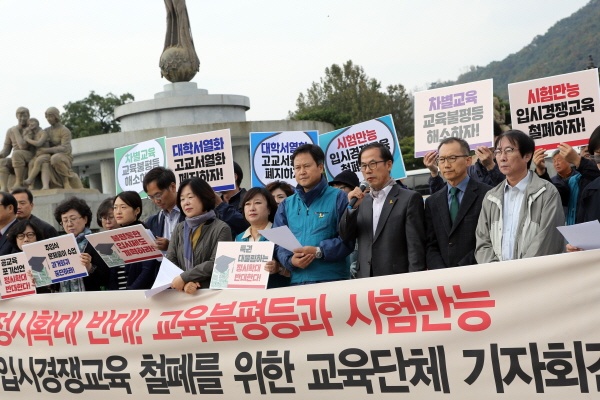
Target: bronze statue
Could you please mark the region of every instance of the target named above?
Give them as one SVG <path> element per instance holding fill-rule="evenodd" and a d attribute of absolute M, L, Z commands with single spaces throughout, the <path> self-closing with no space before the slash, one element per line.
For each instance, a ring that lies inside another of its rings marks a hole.
<path fill-rule="evenodd" d="M 187 82 L 191 80 L 199 70 L 200 62 L 195 51 L 185 0 L 165 0 L 165 4 L 167 13 L 167 28 L 164 48 L 161 56 L 159 65 L 161 70 L 161 75 L 171 82 Z"/>
<path fill-rule="evenodd" d="M 28 178 L 23 183 L 23 187 L 29 187 L 36 179 L 40 172 L 41 166 L 36 163 L 37 158 L 45 154 L 40 150 L 43 148 L 49 147 L 48 138 L 48 133 L 39 127 L 39 121 L 35 118 L 30 118 L 28 122 L 28 127 L 25 131 L 24 138 L 30 145 L 37 149 L 34 157 L 30 160 L 28 165 L 29 167 Z M 42 189 L 49 189 L 46 187 Z"/>
<path fill-rule="evenodd" d="M 39 147 L 34 161 L 31 166 L 32 172 L 41 171 L 42 190 L 49 189 L 51 184 L 55 187 L 61 187 L 65 189 L 79 188 L 83 187 L 80 179 L 71 169 L 73 159 L 71 152 L 71 145 L 72 135 L 69 129 L 60 123 L 60 114 L 58 109 L 54 107 L 50 107 L 45 111 L 45 116 L 50 126 L 44 130 L 47 134 L 47 147 Z M 26 183 L 31 184 L 32 180 L 28 179 Z"/>
<path fill-rule="evenodd" d="M 18 123 L 16 126 L 9 128 L 6 134 L 3 148 L 0 152 L 0 191 L 9 191 L 8 185 L 9 175 L 14 174 L 15 178 L 15 182 L 11 189 L 18 187 L 23 186 L 23 180 L 26 174 L 28 163 L 34 156 L 34 148 L 23 138 L 27 127 L 30 114 L 28 109 L 24 107 L 19 107 L 16 112 Z M 12 158 L 8 157 L 12 150 Z"/>

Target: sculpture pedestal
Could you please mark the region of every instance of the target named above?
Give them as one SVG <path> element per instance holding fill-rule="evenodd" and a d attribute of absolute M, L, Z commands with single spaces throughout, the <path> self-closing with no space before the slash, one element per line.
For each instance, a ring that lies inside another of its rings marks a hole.
<path fill-rule="evenodd" d="M 136 131 L 150 129 L 199 125 L 204 124 L 245 121 L 245 113 L 250 107 L 249 97 L 239 95 L 209 94 L 207 90 L 197 88 L 197 84 L 193 82 L 178 82 L 164 85 L 164 91 L 156 93 L 153 100 L 136 101 L 115 108 L 114 115 L 120 122 L 122 132 Z"/>
<path fill-rule="evenodd" d="M 68 190 L 62 189 L 50 189 L 48 190 L 31 190 L 34 197 L 34 207 L 32 213 L 36 216 L 55 227 L 60 232 L 62 232 L 62 228 L 54 218 L 54 211 L 57 205 L 68 198 L 77 197 L 85 200 L 92 210 L 91 230 L 95 230 L 99 229 L 96 219 L 96 212 L 98 207 L 103 200 L 112 196 L 102 193 L 95 189 L 72 189 Z"/>

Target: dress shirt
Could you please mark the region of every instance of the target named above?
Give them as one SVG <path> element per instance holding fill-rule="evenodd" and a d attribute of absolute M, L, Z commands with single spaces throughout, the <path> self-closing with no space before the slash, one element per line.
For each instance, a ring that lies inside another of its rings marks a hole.
<path fill-rule="evenodd" d="M 526 189 L 532 178 L 532 173 L 530 170 L 525 177 L 513 187 L 506 182 L 504 188 L 503 210 L 502 243 L 502 256 L 503 260 L 510 260 L 514 259 L 515 240 L 519 226 L 521 209 L 523 204 Z"/>

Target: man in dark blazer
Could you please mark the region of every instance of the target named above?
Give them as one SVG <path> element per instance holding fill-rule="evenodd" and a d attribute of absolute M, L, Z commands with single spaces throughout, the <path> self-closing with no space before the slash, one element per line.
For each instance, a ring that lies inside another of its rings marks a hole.
<path fill-rule="evenodd" d="M 143 188 L 152 202 L 161 209 L 158 213 L 149 217 L 145 223 L 147 228 L 150 229 L 156 238 L 156 245 L 159 250 L 166 251 L 170 241 L 171 234 L 177 224 L 185 220 L 185 215 L 178 208 L 176 204 L 177 194 L 176 178 L 172 170 L 162 167 L 155 167 L 149 171 L 144 177 L 143 182 Z M 220 196 L 215 193 L 216 199 L 215 212 L 218 218 L 227 223 L 231 229 L 234 236 L 246 230 L 249 225 L 242 214 L 234 207 L 222 201 Z"/>
<path fill-rule="evenodd" d="M 427 237 L 426 264 L 429 270 L 476 264 L 474 253 L 476 245 L 475 232 L 484 197 L 492 187 L 469 177 L 468 168 L 471 164 L 472 160 L 468 143 L 463 139 L 451 137 L 442 140 L 438 148 L 437 164 L 447 182 L 446 189 L 438 191 L 426 199 L 425 214 Z"/>
<path fill-rule="evenodd" d="M 28 219 L 38 227 L 40 228 L 44 235 L 44 239 L 52 238 L 58 236 L 58 232 L 53 226 L 32 214 L 33 206 L 34 208 L 33 196 L 30 190 L 26 188 L 14 188 L 11 193 L 15 198 L 18 204 L 17 213 L 17 219 L 20 220 Z M 36 239 L 41 241 L 41 238 Z"/>
<path fill-rule="evenodd" d="M 419 271 L 425 270 L 425 236 L 423 202 L 422 198 L 417 192 L 401 188 L 390 175 L 394 159 L 388 148 L 377 142 L 364 146 L 359 155 L 359 162 L 364 178 L 370 184 L 370 192 L 364 194 L 358 187 L 348 194 L 349 201 L 357 197 L 356 204 L 345 212 L 340 222 L 340 235 L 343 240 L 358 240 L 357 278 L 361 278 Z"/>
<path fill-rule="evenodd" d="M 2 256 L 15 253 L 21 250 L 14 248 L 10 241 L 8 239 L 7 234 L 11 226 L 17 222 L 17 217 L 16 219 L 18 205 L 14 196 L 6 192 L 0 192 L 0 256 Z"/>

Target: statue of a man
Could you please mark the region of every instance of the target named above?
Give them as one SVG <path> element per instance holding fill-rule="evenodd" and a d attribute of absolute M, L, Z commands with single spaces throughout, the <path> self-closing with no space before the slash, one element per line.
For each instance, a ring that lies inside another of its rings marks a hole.
<path fill-rule="evenodd" d="M 71 169 L 73 161 L 71 143 L 72 135 L 69 129 L 61 124 L 59 110 L 54 107 L 50 107 L 45 111 L 45 116 L 50 126 L 44 130 L 48 135 L 48 147 L 39 147 L 33 167 L 33 170 L 41 170 L 42 189 L 50 189 L 50 183 L 57 187 L 61 187 L 65 189 L 82 188 L 81 182 L 78 176 Z"/>
<path fill-rule="evenodd" d="M 33 157 L 35 149 L 28 143 L 24 140 L 24 134 L 27 127 L 30 114 L 28 109 L 24 107 L 19 107 L 16 112 L 16 116 L 18 120 L 18 125 L 9 128 L 6 134 L 3 148 L 0 152 L 0 191 L 9 191 L 8 184 L 8 179 L 10 174 L 14 173 L 15 177 L 15 182 L 13 188 L 23 186 L 23 180 L 25 176 L 28 164 Z M 12 150 L 12 158 L 8 157 Z"/>

